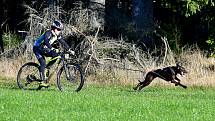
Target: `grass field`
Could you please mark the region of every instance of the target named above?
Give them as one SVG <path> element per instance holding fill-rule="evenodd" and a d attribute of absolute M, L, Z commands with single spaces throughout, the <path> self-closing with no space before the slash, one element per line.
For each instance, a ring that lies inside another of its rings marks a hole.
<path fill-rule="evenodd" d="M 144 121 L 179 121 L 213 121 L 215 118 L 215 89 L 202 87 L 191 87 L 185 90 L 179 87 L 168 87 L 148 86 L 144 91 L 138 92 L 133 92 L 132 87 L 112 86 L 86 86 L 78 93 L 63 93 L 54 87 L 48 89 L 44 89 L 40 91 L 25 91 L 17 89 L 16 85 L 12 86 L 4 85 L 1 84 L 0 89 L 0 121 L 30 121 L 39 120 L 44 121 L 48 120 L 53 121 L 98 121 Z"/>

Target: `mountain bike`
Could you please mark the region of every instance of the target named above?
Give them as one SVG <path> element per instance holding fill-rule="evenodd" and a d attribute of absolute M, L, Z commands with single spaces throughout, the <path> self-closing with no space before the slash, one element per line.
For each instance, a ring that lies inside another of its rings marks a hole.
<path fill-rule="evenodd" d="M 75 61 L 71 58 L 72 54 L 67 51 L 64 52 L 60 52 L 62 53 L 58 56 L 54 58 L 49 59 L 49 60 L 46 66 L 46 73 L 45 71 L 46 77 L 47 77 L 46 82 L 49 83 L 50 79 L 55 72 L 57 72 L 57 76 L 56 83 L 60 91 L 64 91 L 68 92 L 75 91 L 77 92 L 81 90 L 84 84 L 84 76 L 82 72 L 82 70 L 79 64 L 73 62 Z M 39 69 L 40 65 L 38 63 L 32 62 L 28 62 L 21 66 L 21 67 L 18 72 L 17 77 L 17 82 L 18 86 L 20 89 L 29 90 L 40 90 L 42 87 L 39 86 L 39 84 L 42 80 L 40 78 L 39 73 Z M 55 62 L 54 64 L 52 63 Z"/>

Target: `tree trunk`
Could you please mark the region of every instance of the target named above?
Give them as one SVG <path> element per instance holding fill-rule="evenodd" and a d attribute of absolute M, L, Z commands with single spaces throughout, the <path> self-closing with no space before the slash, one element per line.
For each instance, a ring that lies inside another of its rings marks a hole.
<path fill-rule="evenodd" d="M 119 0 L 106 0 L 105 3 L 105 33 L 110 36 L 115 37 L 119 37 L 117 36 L 124 34 L 122 35 L 127 35 L 126 32 L 127 34 L 128 27 L 131 21 L 130 22 L 131 17 L 130 8 L 131 3 L 130 1 L 132 0 L 123 0 L 125 1 Z"/>
<path fill-rule="evenodd" d="M 90 20 L 91 26 L 92 28 L 97 29 L 99 27 L 105 26 L 103 25 L 104 23 L 104 10 L 105 0 L 90 0 L 90 5 L 89 5 L 92 10 L 94 10 Z"/>
<path fill-rule="evenodd" d="M 0 28 L 0 53 L 3 53 L 4 51 L 3 41 L 2 37 L 3 33 L 2 35 L 2 30 Z M 1 23 L 0 22 L 0 24 L 1 24 Z"/>
<path fill-rule="evenodd" d="M 153 1 L 151 0 L 133 0 L 132 5 L 133 5 L 132 12 L 132 20 L 135 26 L 135 29 L 139 37 L 143 37 L 152 30 L 153 26 Z"/>
<path fill-rule="evenodd" d="M 4 15 L 3 9 L 4 11 L 3 7 L 0 7 L 0 16 L 1 14 L 0 21 L 0 53 L 3 53 L 4 51 L 3 40 L 2 36 L 3 38 L 3 29 L 2 31 L 3 28 L 2 27 Z M 1 4 L 4 4 L 4 1 L 2 1 Z"/>
<path fill-rule="evenodd" d="M 58 2 L 60 1 L 56 0 L 48 0 L 49 14 L 49 16 L 50 20 L 54 20 L 59 19 L 60 14 L 59 9 Z"/>

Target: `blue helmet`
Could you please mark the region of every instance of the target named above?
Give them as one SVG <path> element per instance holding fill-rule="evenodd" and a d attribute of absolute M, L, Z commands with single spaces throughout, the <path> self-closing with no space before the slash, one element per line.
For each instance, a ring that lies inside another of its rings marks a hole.
<path fill-rule="evenodd" d="M 56 28 L 62 30 L 63 29 L 63 25 L 60 21 L 56 20 L 52 23 L 51 27 L 54 28 Z"/>

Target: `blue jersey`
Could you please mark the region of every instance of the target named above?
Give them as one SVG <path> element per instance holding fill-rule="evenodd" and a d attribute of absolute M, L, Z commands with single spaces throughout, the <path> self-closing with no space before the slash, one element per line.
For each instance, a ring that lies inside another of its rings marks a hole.
<path fill-rule="evenodd" d="M 43 47 L 51 49 L 53 49 L 52 44 L 56 42 L 56 41 L 62 44 L 64 48 L 68 50 L 69 48 L 68 44 L 64 41 L 62 35 L 57 36 L 54 32 L 55 31 L 49 30 L 47 31 L 43 34 L 37 39 L 36 40 L 34 43 L 34 46 L 39 47 Z"/>
<path fill-rule="evenodd" d="M 43 34 L 34 42 L 34 46 L 38 47 L 44 42 L 45 38 L 45 33 Z"/>

